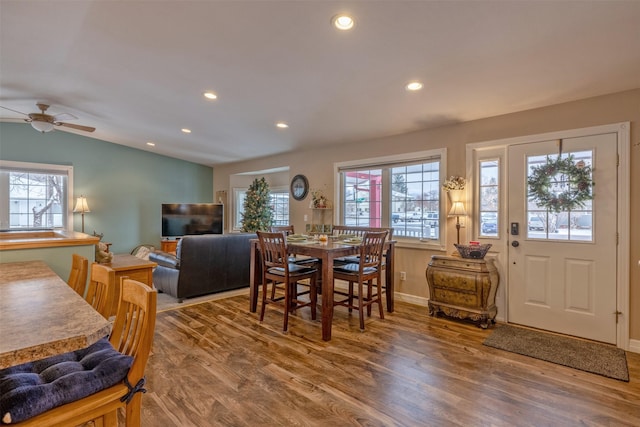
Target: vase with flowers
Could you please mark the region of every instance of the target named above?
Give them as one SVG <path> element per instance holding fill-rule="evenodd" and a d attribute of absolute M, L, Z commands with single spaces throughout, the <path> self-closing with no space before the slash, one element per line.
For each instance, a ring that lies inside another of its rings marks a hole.
<path fill-rule="evenodd" d="M 442 183 L 442 188 L 448 195 L 452 203 L 458 201 L 462 201 L 462 198 L 466 184 L 466 178 L 459 176 L 451 176 Z"/>
<path fill-rule="evenodd" d="M 323 193 L 322 190 L 312 190 L 311 194 L 312 196 L 312 207 L 315 208 L 321 209 L 329 207 L 328 206 L 328 201 L 326 197 Z"/>

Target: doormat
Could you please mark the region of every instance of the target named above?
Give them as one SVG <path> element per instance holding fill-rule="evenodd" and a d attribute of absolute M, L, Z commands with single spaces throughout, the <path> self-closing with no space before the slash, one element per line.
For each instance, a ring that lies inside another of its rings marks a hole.
<path fill-rule="evenodd" d="M 484 345 L 550 362 L 619 380 L 629 382 L 629 375 L 625 351 L 614 346 L 518 327 L 503 324 L 495 328 L 490 336 L 484 341 Z"/>

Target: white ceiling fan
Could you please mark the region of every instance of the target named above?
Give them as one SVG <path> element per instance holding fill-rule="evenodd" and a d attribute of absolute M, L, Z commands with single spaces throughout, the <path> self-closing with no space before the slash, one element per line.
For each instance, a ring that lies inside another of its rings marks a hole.
<path fill-rule="evenodd" d="M 46 114 L 49 105 L 42 103 L 36 103 L 36 106 L 42 111 L 39 113 L 32 113 L 28 114 L 5 107 L 0 106 L 1 108 L 21 114 L 28 117 L 23 120 L 31 124 L 33 128 L 43 133 L 53 131 L 55 126 L 61 126 L 88 132 L 94 132 L 96 128 L 87 126 L 80 125 L 63 122 L 62 120 L 76 120 L 77 117 L 69 113 L 62 113 L 54 115 Z"/>

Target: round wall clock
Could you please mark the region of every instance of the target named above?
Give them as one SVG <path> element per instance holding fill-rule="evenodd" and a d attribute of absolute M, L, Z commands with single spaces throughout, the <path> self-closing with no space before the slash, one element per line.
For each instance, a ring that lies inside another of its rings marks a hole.
<path fill-rule="evenodd" d="M 307 178 L 303 175 L 295 175 L 291 182 L 290 188 L 291 194 L 294 199 L 299 201 L 304 199 L 308 195 L 309 185 Z"/>

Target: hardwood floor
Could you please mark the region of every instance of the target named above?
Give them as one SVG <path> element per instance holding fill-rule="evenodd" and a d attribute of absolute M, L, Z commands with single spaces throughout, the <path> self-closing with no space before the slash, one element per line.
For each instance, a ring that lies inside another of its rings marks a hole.
<path fill-rule="evenodd" d="M 627 383 L 483 346 L 482 342 L 490 332 L 467 323 L 428 317 L 427 308 L 396 302 L 396 312 L 385 315 L 385 320 L 380 320 L 375 313 L 367 319 L 365 332 L 359 332 L 357 311 L 349 316 L 346 309 L 336 308 L 332 341 L 322 342 L 320 321 L 310 321 L 309 310 L 305 309 L 290 317 L 289 332 L 282 334 L 282 314 L 269 307 L 263 323 L 258 323 L 258 314 L 248 312 L 248 296 L 243 295 L 158 313 L 155 340 L 147 371 L 147 392 L 143 397 L 142 426 L 344 426 L 351 425 L 386 426 L 640 426 L 640 354 L 627 353 L 631 381 Z"/>

